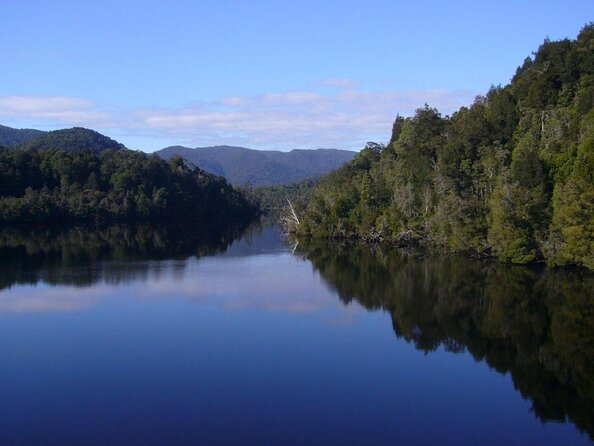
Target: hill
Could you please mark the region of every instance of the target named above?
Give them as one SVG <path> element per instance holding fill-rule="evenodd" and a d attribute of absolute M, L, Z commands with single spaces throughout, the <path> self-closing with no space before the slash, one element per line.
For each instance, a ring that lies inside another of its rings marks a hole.
<path fill-rule="evenodd" d="M 493 255 L 503 261 L 517 263 L 544 261 L 551 265 L 579 265 L 594 268 L 594 24 L 583 27 L 576 40 L 544 41 L 532 58 L 527 58 L 517 70 L 509 86 L 494 87 L 468 107 L 463 107 L 450 117 L 442 117 L 437 110 L 426 106 L 409 118 L 396 117 L 388 145 L 370 144 L 347 165 L 329 175 L 315 188 L 295 230 L 302 234 L 317 237 L 346 237 L 408 244 L 413 241 L 451 251 L 466 252 L 481 256 Z"/>
<path fill-rule="evenodd" d="M 86 150 L 12 150 L 0 147 L 0 223 L 50 222 L 146 220 L 191 218 L 197 226 L 207 222 L 228 222 L 248 220 L 256 215 L 257 211 L 246 199 L 242 193 L 236 190 L 223 179 L 196 168 L 189 168 L 181 157 L 174 157 L 168 162 L 155 155 L 124 149 L 108 149 L 97 152 Z"/>
<path fill-rule="evenodd" d="M 17 129 L 1 125 L 0 126 L 0 146 L 11 146 L 23 143 L 30 140 L 40 136 L 44 134 L 45 132 L 39 130 L 31 129 Z"/>
<path fill-rule="evenodd" d="M 329 149 L 307 150 L 293 150 L 289 152 L 273 151 L 261 151 L 241 147 L 221 146 L 198 148 L 191 148 L 180 146 L 171 146 L 156 152 L 161 158 L 168 159 L 175 155 L 179 155 L 199 167 L 214 174 L 226 177 L 229 182 L 236 185 L 249 185 L 256 186 L 285 184 L 294 183 L 324 174 L 339 167 L 350 160 L 355 156 L 355 152 L 344 150 Z"/>
<path fill-rule="evenodd" d="M 50 149 L 71 151 L 90 150 L 96 153 L 112 148 L 116 149 L 121 148 L 125 148 L 125 146 L 118 142 L 93 130 L 79 127 L 44 132 L 40 135 L 12 147 L 17 149 L 30 150 L 50 150 Z"/>

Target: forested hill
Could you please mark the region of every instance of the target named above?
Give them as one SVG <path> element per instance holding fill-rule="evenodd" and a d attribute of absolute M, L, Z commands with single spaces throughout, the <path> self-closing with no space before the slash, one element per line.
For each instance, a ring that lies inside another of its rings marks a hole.
<path fill-rule="evenodd" d="M 254 186 L 286 184 L 294 183 L 324 174 L 339 167 L 353 158 L 356 152 L 344 150 L 329 149 L 307 150 L 293 150 L 289 152 L 271 151 L 263 151 L 231 146 L 218 146 L 193 149 L 181 146 L 171 146 L 156 152 L 165 159 L 169 159 L 172 155 L 180 155 L 195 165 L 214 174 L 223 176 L 233 184 Z"/>
<path fill-rule="evenodd" d="M 31 129 L 17 129 L 1 125 L 0 126 L 0 146 L 10 146 L 19 144 L 27 141 L 42 135 L 44 132 L 39 130 Z"/>
<path fill-rule="evenodd" d="M 157 156 L 124 149 L 107 149 L 97 152 L 89 149 L 77 151 L 74 145 L 71 150 L 34 150 L 30 149 L 16 150 L 0 148 L 0 223 L 40 222 L 109 221 L 160 219 L 178 220 L 184 218 L 189 218 L 196 222 L 211 222 L 232 223 L 252 218 L 258 213 L 241 192 L 237 191 L 223 179 L 196 168 L 189 168 L 181 157 L 174 157 L 167 162 Z"/>
<path fill-rule="evenodd" d="M 450 117 L 444 117 L 435 109 L 425 106 L 408 118 L 396 117 L 388 145 L 369 145 L 347 165 L 329 175 L 317 186 L 296 230 L 300 233 L 321 237 L 347 237 L 406 242 L 416 241 L 448 250 L 494 255 L 502 260 L 517 263 L 545 260 L 552 265 L 577 264 L 594 269 L 594 27 L 591 23 L 583 28 L 576 40 L 544 41 L 532 59 L 528 57 L 517 70 L 510 84 L 492 88 L 468 107 L 463 107 Z"/>
<path fill-rule="evenodd" d="M 79 127 L 43 132 L 39 135 L 12 147 L 16 149 L 48 150 L 52 149 L 69 151 L 74 150 L 78 151 L 83 150 L 90 150 L 97 153 L 103 150 L 108 149 L 125 148 L 124 145 L 116 141 L 93 130 Z"/>

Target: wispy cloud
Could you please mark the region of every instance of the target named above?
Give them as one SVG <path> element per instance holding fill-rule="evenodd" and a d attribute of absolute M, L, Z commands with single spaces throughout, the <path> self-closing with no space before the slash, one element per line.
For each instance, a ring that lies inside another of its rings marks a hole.
<path fill-rule="evenodd" d="M 118 134 L 192 145 L 235 144 L 258 148 L 308 148 L 329 147 L 359 149 L 368 141 L 384 141 L 388 138 L 393 120 L 397 114 L 409 116 L 426 103 L 437 108 L 444 114 L 449 114 L 461 106 L 472 101 L 474 93 L 467 91 L 427 90 L 399 91 L 366 91 L 356 88 L 355 83 L 347 79 L 328 79 L 323 85 L 334 87 L 331 92 L 305 91 L 276 92 L 254 96 L 226 96 L 210 102 L 195 102 L 176 108 L 155 107 L 113 111 L 85 99 L 70 97 L 58 97 L 12 96 L 0 97 L 0 119 L 43 120 L 49 123 L 81 125 L 113 130 Z"/>
<path fill-rule="evenodd" d="M 105 112 L 98 109 L 97 105 L 90 101 L 82 98 L 59 96 L 5 96 L 0 98 L 0 118 L 9 118 L 39 120 L 68 124 L 84 124 L 88 123 L 97 124 L 104 124 L 111 121 L 112 117 L 110 113 Z"/>
<path fill-rule="evenodd" d="M 240 143 L 269 147 L 300 147 L 309 148 L 320 147 L 361 148 L 366 141 L 373 140 L 383 141 L 388 138 L 393 120 L 397 114 L 412 115 L 415 109 L 427 103 L 448 114 L 472 100 L 475 95 L 465 91 L 392 91 L 370 92 L 355 90 L 341 90 L 332 94 L 324 94 L 306 91 L 296 91 L 248 97 L 227 97 L 217 101 L 173 109 L 151 109 L 139 111 L 137 115 L 139 126 L 150 131 L 180 135 L 196 144 L 225 143 L 235 144 Z"/>

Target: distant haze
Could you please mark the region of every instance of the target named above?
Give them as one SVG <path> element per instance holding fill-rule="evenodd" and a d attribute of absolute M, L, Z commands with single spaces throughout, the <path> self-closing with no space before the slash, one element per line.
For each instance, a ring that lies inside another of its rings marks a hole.
<path fill-rule="evenodd" d="M 257 150 L 240 147 L 220 145 L 200 148 L 192 148 L 181 146 L 170 146 L 154 153 L 166 160 L 178 154 L 192 164 L 208 172 L 224 177 L 232 184 L 257 186 L 268 185 L 290 184 L 318 177 L 343 165 L 355 156 L 356 152 L 347 150 L 329 149 L 304 150 L 296 149 L 289 152 Z M 46 132 L 33 129 L 16 129 L 0 125 L 0 145 L 13 149 L 27 149 L 42 150 L 55 149 L 72 151 L 88 149 L 97 152 L 110 148 L 126 148 L 120 142 L 90 129 L 77 127 Z"/>
<path fill-rule="evenodd" d="M 201 168 L 217 175 L 223 176 L 231 183 L 237 185 L 251 185 L 255 186 L 293 183 L 324 174 L 339 167 L 353 158 L 356 152 L 346 150 L 328 149 L 306 150 L 293 150 L 289 152 L 255 150 L 241 147 L 225 146 L 218 146 L 199 148 L 191 148 L 180 146 L 170 146 L 155 153 L 167 160 L 175 155 L 180 155 L 188 161 Z"/>

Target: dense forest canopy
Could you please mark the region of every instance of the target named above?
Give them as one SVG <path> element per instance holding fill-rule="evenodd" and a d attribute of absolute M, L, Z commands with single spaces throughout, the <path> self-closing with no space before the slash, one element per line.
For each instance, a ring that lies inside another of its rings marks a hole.
<path fill-rule="evenodd" d="M 94 152 L 99 152 L 106 149 L 125 148 L 124 145 L 96 131 L 80 127 L 44 132 L 32 138 L 30 138 L 15 146 L 16 149 L 51 150 L 51 149 L 64 150 L 90 150 Z"/>
<path fill-rule="evenodd" d="M 288 204 L 287 199 L 293 205 L 302 207 L 306 204 L 315 185 L 320 181 L 320 177 L 317 177 L 290 184 L 261 186 L 253 188 L 240 188 L 249 199 L 266 215 L 277 218 L 282 215 L 284 210 Z"/>
<path fill-rule="evenodd" d="M 0 126 L 0 145 L 9 146 L 16 145 L 27 141 L 40 136 L 45 132 L 33 129 L 17 129 L 1 125 Z"/>
<path fill-rule="evenodd" d="M 101 220 L 126 220 L 180 218 L 236 219 L 253 217 L 256 212 L 241 193 L 237 191 L 222 178 L 211 175 L 197 168 L 191 168 L 178 156 L 166 162 L 157 156 L 124 149 L 107 149 L 97 152 L 89 148 L 82 150 L 62 150 L 56 149 L 40 150 L 28 149 L 12 150 L 0 148 L 0 223 L 29 222 Z"/>
<path fill-rule="evenodd" d="M 301 234 L 317 237 L 397 240 L 405 233 L 410 239 L 449 250 L 495 255 L 502 260 L 517 263 L 545 260 L 552 265 L 576 264 L 594 268 L 594 25 L 590 24 L 583 28 L 576 40 L 545 41 L 531 59 L 527 58 L 517 71 L 509 85 L 493 87 L 470 106 L 462 108 L 450 117 L 443 117 L 437 110 L 426 105 L 409 118 L 396 117 L 388 145 L 368 144 L 353 161 L 324 178 L 314 191 L 296 231 Z"/>

